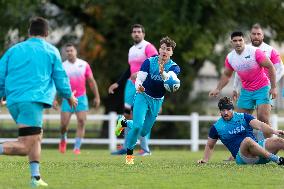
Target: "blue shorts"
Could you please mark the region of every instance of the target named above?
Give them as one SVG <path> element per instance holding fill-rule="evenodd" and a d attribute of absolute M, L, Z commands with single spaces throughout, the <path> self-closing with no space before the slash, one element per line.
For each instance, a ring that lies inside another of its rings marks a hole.
<path fill-rule="evenodd" d="M 126 83 L 125 89 L 124 92 L 124 106 L 129 109 L 131 109 L 133 105 L 135 96 L 136 95 L 136 91 L 135 84 L 131 81 L 133 80 L 128 79 Z"/>
<path fill-rule="evenodd" d="M 81 96 L 77 97 L 78 99 L 78 104 L 76 108 L 73 107 L 71 108 L 67 100 L 65 99 L 62 100 L 61 111 L 62 112 L 68 112 L 72 113 L 76 112 L 87 111 L 89 110 L 88 103 L 88 99 L 86 95 Z"/>
<path fill-rule="evenodd" d="M 33 102 L 23 102 L 19 103 L 13 104 L 7 107 L 12 117 L 18 126 L 19 125 L 24 125 L 34 127 L 42 127 L 43 121 L 43 115 L 44 105 L 43 103 Z"/>
<path fill-rule="evenodd" d="M 270 160 L 262 157 L 250 158 L 248 158 L 242 155 L 240 151 L 240 149 L 236 157 L 236 162 L 238 165 L 251 164 L 265 164 L 269 162 L 270 162 Z M 261 146 L 261 147 L 265 149 L 265 140 L 262 140 L 257 143 Z"/>
<path fill-rule="evenodd" d="M 272 104 L 272 101 L 270 95 L 270 86 L 266 86 L 254 91 L 249 91 L 242 88 L 237 102 L 237 106 L 238 108 L 247 109 L 255 109 L 258 105 L 265 104 Z"/>

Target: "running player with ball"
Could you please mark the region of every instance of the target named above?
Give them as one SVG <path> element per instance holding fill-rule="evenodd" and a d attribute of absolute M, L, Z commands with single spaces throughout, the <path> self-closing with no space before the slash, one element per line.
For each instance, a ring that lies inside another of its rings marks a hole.
<path fill-rule="evenodd" d="M 160 41 L 159 55 L 146 59 L 142 65 L 137 77 L 135 84 L 136 90 L 137 90 L 133 108 L 133 120 L 126 120 L 123 116 L 118 120 L 115 133 L 118 136 L 125 127 L 129 127 L 129 132 L 126 141 L 127 147 L 126 164 L 134 164 L 133 150 L 135 147 L 138 138 L 141 134 L 142 137 L 147 135 L 151 130 L 153 126 L 155 121 L 163 102 L 166 89 L 170 92 L 174 92 L 178 90 L 180 84 L 177 76 L 180 72 L 180 67 L 174 62 L 169 58 L 173 55 L 173 51 L 176 45 L 174 41 L 168 37 L 163 37 Z M 164 85 L 167 86 L 165 89 Z"/>

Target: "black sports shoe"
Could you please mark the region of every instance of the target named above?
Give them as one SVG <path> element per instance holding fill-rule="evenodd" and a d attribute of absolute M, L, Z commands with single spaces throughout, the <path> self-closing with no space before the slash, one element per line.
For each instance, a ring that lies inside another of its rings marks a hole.
<path fill-rule="evenodd" d="M 280 157 L 279 160 L 279 161 L 278 165 L 284 165 L 284 157 Z"/>

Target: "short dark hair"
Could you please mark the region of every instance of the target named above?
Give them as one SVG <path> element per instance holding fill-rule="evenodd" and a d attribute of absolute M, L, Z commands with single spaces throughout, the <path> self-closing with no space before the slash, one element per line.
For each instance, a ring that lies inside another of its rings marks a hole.
<path fill-rule="evenodd" d="M 29 33 L 29 35 L 34 36 L 41 36 L 45 37 L 48 36 L 48 21 L 45 19 L 41 17 L 35 17 L 30 20 Z"/>
<path fill-rule="evenodd" d="M 230 97 L 224 96 L 226 97 L 221 98 L 218 103 L 218 106 L 219 110 L 229 109 L 228 110 L 234 109 L 234 106 L 232 101 Z"/>
<path fill-rule="evenodd" d="M 241 37 L 245 37 L 244 36 L 243 32 L 239 31 L 234 31 L 233 33 L 232 31 L 231 38 L 232 39 L 237 36 Z"/>
<path fill-rule="evenodd" d="M 165 37 L 163 37 L 160 41 L 160 45 L 165 44 L 166 44 L 167 47 L 172 47 L 173 50 L 176 46 L 176 45 L 175 41 L 170 38 L 167 36 Z"/>
<path fill-rule="evenodd" d="M 142 32 L 145 33 L 145 29 L 143 25 L 139 24 L 134 24 L 133 26 L 132 24 L 131 30 L 131 34 L 134 28 L 141 28 Z"/>
<path fill-rule="evenodd" d="M 259 23 L 255 23 L 252 27 L 251 29 L 261 29 L 262 31 L 262 28 L 260 24 Z"/>
<path fill-rule="evenodd" d="M 70 42 L 66 44 L 65 43 L 65 47 L 72 47 L 76 48 L 75 44 Z"/>

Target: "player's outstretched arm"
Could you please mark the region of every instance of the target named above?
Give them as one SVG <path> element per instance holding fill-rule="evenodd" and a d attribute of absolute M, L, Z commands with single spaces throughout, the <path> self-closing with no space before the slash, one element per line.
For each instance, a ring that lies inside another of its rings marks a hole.
<path fill-rule="evenodd" d="M 217 139 L 211 139 L 209 136 L 207 142 L 207 143 L 205 147 L 203 159 L 198 160 L 197 163 L 207 163 L 209 160 L 214 150 L 215 144 L 216 146 Z"/>
<path fill-rule="evenodd" d="M 233 71 L 227 68 L 225 68 L 224 72 L 221 77 L 216 88 L 216 89 L 213 90 L 209 92 L 209 96 L 212 97 L 217 97 L 222 89 L 227 85 L 229 81 L 231 76 L 232 76 L 233 72 Z"/>
<path fill-rule="evenodd" d="M 241 88 L 242 85 L 241 82 L 239 75 L 236 73 L 235 74 L 233 87 L 233 91 L 232 98 L 235 102 L 238 98 Z"/>
<path fill-rule="evenodd" d="M 284 135 L 284 131 L 280 130 L 275 130 L 267 124 L 256 119 L 252 119 L 254 120 L 251 120 L 249 124 L 253 127 L 252 128 L 259 130 L 260 130 L 264 133 L 266 133 L 270 135 L 274 134 L 278 136 L 282 136 Z"/>
<path fill-rule="evenodd" d="M 114 94 L 115 90 L 127 80 L 131 75 L 130 66 L 128 66 L 127 70 L 121 75 L 117 82 L 116 82 L 111 85 L 110 86 L 108 89 L 109 94 Z"/>

